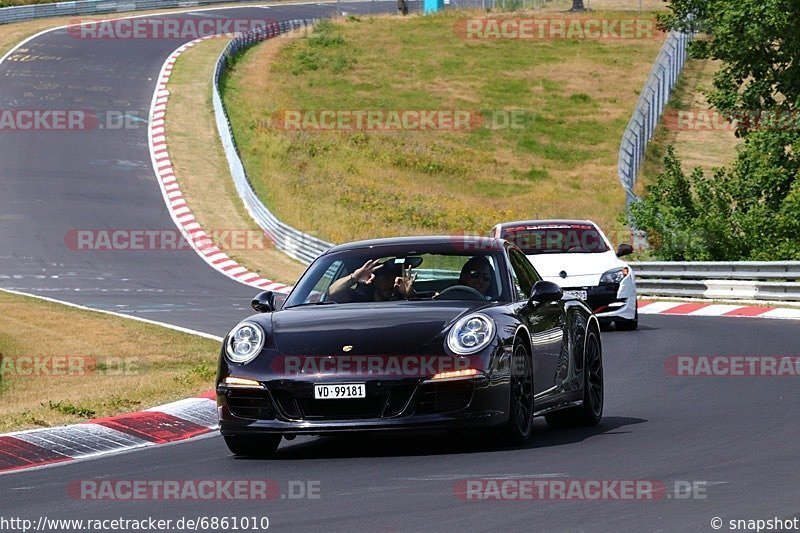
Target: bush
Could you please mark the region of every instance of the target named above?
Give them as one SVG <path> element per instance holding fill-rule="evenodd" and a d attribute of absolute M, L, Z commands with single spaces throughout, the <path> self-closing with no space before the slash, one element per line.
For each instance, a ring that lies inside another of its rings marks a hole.
<path fill-rule="evenodd" d="M 665 170 L 647 190 L 646 198 L 631 206 L 631 217 L 636 227 L 646 231 L 654 254 L 658 259 L 672 261 L 800 260 L 800 185 L 798 181 L 800 138 L 797 132 L 755 132 L 748 135 L 737 156 L 737 160 L 730 169 L 717 169 L 710 178 L 697 168 L 688 178 L 673 148 L 669 146 L 665 160 Z"/>

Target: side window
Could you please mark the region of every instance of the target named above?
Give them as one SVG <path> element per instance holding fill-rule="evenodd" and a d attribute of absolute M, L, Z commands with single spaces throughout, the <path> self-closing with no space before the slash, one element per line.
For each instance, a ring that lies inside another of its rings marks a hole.
<path fill-rule="evenodd" d="M 306 303 L 320 301 L 325 293 L 333 282 L 340 277 L 339 274 L 343 265 L 342 261 L 334 261 L 319 280 L 312 290 L 305 302 Z"/>
<path fill-rule="evenodd" d="M 512 269 L 512 276 L 519 301 L 520 300 L 526 299 L 530 296 L 533 285 L 541 279 L 538 275 L 533 267 L 528 260 L 526 256 L 516 249 L 512 249 L 508 251 Z"/>

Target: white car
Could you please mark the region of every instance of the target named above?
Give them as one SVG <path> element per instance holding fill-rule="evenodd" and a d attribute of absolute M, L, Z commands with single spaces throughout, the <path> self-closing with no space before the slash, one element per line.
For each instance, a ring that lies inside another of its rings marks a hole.
<path fill-rule="evenodd" d="M 638 326 L 638 315 L 635 278 L 632 268 L 619 258 L 630 254 L 634 251 L 630 244 L 621 244 L 616 252 L 608 239 L 596 224 L 590 221 L 560 220 L 537 220 L 504 223 L 498 224 L 493 228 L 491 236 L 511 241 L 523 251 L 544 280 L 554 282 L 562 288 L 565 294 L 586 301 L 601 322 L 609 323 L 614 322 L 617 330 L 635 330 Z"/>

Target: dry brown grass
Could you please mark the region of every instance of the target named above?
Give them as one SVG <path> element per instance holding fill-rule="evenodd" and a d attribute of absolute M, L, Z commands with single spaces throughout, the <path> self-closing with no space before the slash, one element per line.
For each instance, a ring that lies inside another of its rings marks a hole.
<path fill-rule="evenodd" d="M 0 381 L 0 432 L 80 422 L 89 419 L 140 410 L 207 391 L 212 389 L 219 343 L 208 339 L 126 319 L 72 308 L 27 297 L 0 292 L 0 369 L 5 370 Z M 23 375 L 28 367 L 21 358 L 32 356 L 47 359 L 59 356 L 69 356 L 86 370 L 71 373 Z"/>
<path fill-rule="evenodd" d="M 644 192 L 645 185 L 663 170 L 663 159 L 667 145 L 673 145 L 677 155 L 681 160 L 685 169 L 701 168 L 709 175 L 714 168 L 728 166 L 736 158 L 736 148 L 740 141 L 735 135 L 733 130 L 722 127 L 669 128 L 664 125 L 663 120 L 649 148 L 641 178 L 637 184 L 637 189 L 640 194 Z M 704 94 L 706 90 L 712 87 L 713 77 L 720 67 L 719 62 L 708 60 L 689 60 L 665 116 L 674 116 L 678 109 L 690 112 L 695 116 L 702 112 L 715 113 Z"/>
<path fill-rule="evenodd" d="M 214 40 L 200 43 L 180 56 L 173 71 L 168 87 L 170 94 L 167 111 L 166 124 L 167 141 L 176 176 L 186 200 L 198 222 L 212 236 L 219 235 L 221 230 L 260 233 L 258 227 L 247 212 L 237 193 L 229 172 L 228 165 L 218 136 L 213 113 L 210 76 L 216 60 L 228 40 Z M 238 262 L 277 281 L 290 284 L 295 282 L 303 270 L 303 266 L 271 246 L 265 249 L 226 249 L 229 243 L 217 240 L 216 244 Z M 269 240 L 265 237 L 256 242 L 269 244 Z"/>
<path fill-rule="evenodd" d="M 452 32 L 455 14 L 446 14 L 433 17 L 377 18 L 341 24 L 335 32 L 345 39 L 340 53 L 356 60 L 352 67 L 333 71 L 323 65 L 326 57 L 337 60 L 336 45 L 310 51 L 321 56 L 323 66 L 294 75 L 300 56 L 308 47 L 307 40 L 275 42 L 283 47 L 277 55 L 266 45 L 247 52 L 225 84 L 225 97 L 245 164 L 259 194 L 283 221 L 335 242 L 388 235 L 487 231 L 496 221 L 534 217 L 589 217 L 606 227 L 615 227 L 625 204 L 616 171 L 619 141 L 661 44 L 661 40 L 572 42 L 563 41 L 463 42 Z M 280 109 L 297 110 L 348 109 L 521 109 L 532 120 L 523 131 L 457 132 L 285 132 L 270 127 L 271 114 Z M 597 16 L 624 17 L 620 14 L 606 13 Z"/>

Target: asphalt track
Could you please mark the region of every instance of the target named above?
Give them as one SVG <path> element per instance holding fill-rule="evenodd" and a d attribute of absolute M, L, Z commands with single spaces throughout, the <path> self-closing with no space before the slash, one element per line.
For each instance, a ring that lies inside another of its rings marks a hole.
<path fill-rule="evenodd" d="M 752 319 L 643 316 L 639 332 L 604 332 L 607 401 L 604 421 L 597 428 L 555 431 L 538 422 L 535 437 L 522 449 L 497 449 L 481 438 L 467 439 L 439 433 L 361 436 L 284 441 L 274 461 L 231 459 L 221 439 L 215 437 L 43 469 L 0 476 L 0 517 L 47 518 L 171 518 L 209 516 L 269 516 L 271 529 L 306 531 L 522 530 L 585 531 L 711 531 L 710 520 L 788 518 L 800 515 L 797 466 L 797 413 L 800 408 L 796 378 L 690 378 L 669 376 L 664 364 L 671 355 L 798 355 L 798 323 Z M 253 290 L 214 272 L 193 252 L 75 252 L 64 246 L 64 233 L 71 228 L 172 228 L 150 164 L 145 129 L 112 132 L 0 132 L 0 286 L 221 334 L 243 313 Z M 126 109 L 146 117 L 158 69 L 179 41 L 78 41 L 62 32 L 50 32 L 25 45 L 30 61 L 8 61 L 0 65 L 0 108 L 63 108 Z M 320 499 L 231 502 L 150 501 L 116 502 L 72 499 L 66 490 L 71 481 L 88 479 L 198 480 L 203 479 L 269 479 L 278 481 L 285 495 L 289 479 L 320 483 Z M 687 500 L 663 497 L 657 501 L 463 501 L 454 495 L 454 483 L 473 478 L 616 480 L 657 480 L 669 488 L 682 482 L 707 482 L 705 497 Z M 318 16 L 331 7 L 287 6 L 268 10 L 273 19 Z M 230 16 L 265 16 L 248 8 Z"/>

